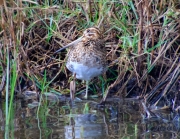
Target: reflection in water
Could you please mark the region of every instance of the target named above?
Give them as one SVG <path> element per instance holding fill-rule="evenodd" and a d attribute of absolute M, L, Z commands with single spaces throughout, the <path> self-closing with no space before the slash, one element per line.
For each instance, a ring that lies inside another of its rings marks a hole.
<path fill-rule="evenodd" d="M 106 134 L 106 128 L 105 124 L 97 121 L 97 118 L 102 118 L 103 120 L 103 117 L 97 117 L 96 115 L 92 114 L 80 114 L 78 115 L 77 115 L 72 118 L 71 119 L 72 122 L 71 125 L 65 126 L 65 137 L 66 139 L 70 139 L 75 138 L 75 139 L 88 138 L 99 139 L 104 138 L 104 137 Z"/>
<path fill-rule="evenodd" d="M 28 139 L 112 139 L 127 138 L 131 139 L 156 138 L 160 139 L 169 138 L 179 138 L 179 116 L 173 119 L 174 115 L 171 113 L 161 114 L 161 118 L 153 118 L 146 120 L 141 118 L 143 113 L 141 110 L 141 106 L 138 101 L 120 101 L 120 100 L 111 102 L 111 100 L 102 106 L 96 105 L 95 101 L 86 101 L 74 102 L 73 106 L 69 106 L 70 102 L 63 102 L 63 103 L 51 101 L 44 101 L 38 104 L 37 107 L 32 107 L 33 102 L 28 101 L 22 103 L 19 99 L 14 105 L 14 112 L 12 115 L 9 128 L 9 138 Z M 0 138 L 4 139 L 5 131 L 5 118 L 4 105 L 1 105 L 0 110 Z"/>

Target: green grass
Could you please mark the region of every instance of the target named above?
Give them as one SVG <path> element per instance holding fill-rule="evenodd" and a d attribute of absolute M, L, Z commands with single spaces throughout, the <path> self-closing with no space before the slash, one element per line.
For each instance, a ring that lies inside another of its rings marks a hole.
<path fill-rule="evenodd" d="M 108 53 L 109 70 L 107 72 L 107 79 L 101 77 L 97 80 L 97 87 L 103 91 L 97 92 L 96 88 L 92 87 L 93 94 L 97 94 L 103 92 L 110 92 L 114 89 L 123 90 L 123 85 L 136 79 L 136 84 L 142 91 L 142 96 L 148 96 L 148 93 L 155 88 L 161 79 L 166 79 L 175 71 L 178 66 L 179 48 L 180 37 L 179 34 L 179 24 L 178 20 L 180 16 L 178 10 L 178 1 L 173 1 L 161 3 L 161 5 L 156 1 L 147 2 L 141 1 L 137 2 L 132 0 L 124 1 L 115 1 L 101 0 L 93 2 L 89 7 L 84 3 L 75 2 L 71 3 L 67 2 L 62 4 L 57 1 L 44 1 L 41 3 L 30 1 L 21 1 L 19 2 L 10 0 L 5 2 L 5 4 L 1 11 L 0 33 L 1 37 L 0 42 L 1 51 L 0 56 L 0 63 L 6 70 L 6 87 L 1 91 L 6 93 L 6 112 L 7 120 L 12 107 L 15 91 L 22 83 L 22 78 L 28 82 L 32 82 L 32 89 L 43 94 L 45 92 L 60 92 L 58 93 L 68 92 L 69 82 L 71 74 L 65 67 L 66 57 L 67 50 L 55 56 L 48 66 L 47 62 L 55 51 L 76 39 L 80 37 L 85 29 L 92 26 L 99 26 L 103 33 Z M 168 82 L 164 88 L 157 88 L 164 91 L 163 96 L 168 94 L 170 91 L 166 89 L 168 86 Z M 77 89 L 82 87 L 80 81 L 76 81 Z M 1 79 L 3 78 L 3 67 L 0 71 Z M 121 95 L 122 92 L 114 92 L 114 95 Z M 177 80 L 172 84 L 177 86 Z M 169 80 L 170 85 L 174 77 Z M 153 71 L 158 71 L 155 76 Z M 26 86 L 25 84 L 20 90 Z M 126 94 L 130 94 L 127 90 Z M 168 75 L 165 74 L 168 70 Z M 152 82 L 152 79 L 157 82 Z M 7 121 L 7 125 L 10 123 Z"/>

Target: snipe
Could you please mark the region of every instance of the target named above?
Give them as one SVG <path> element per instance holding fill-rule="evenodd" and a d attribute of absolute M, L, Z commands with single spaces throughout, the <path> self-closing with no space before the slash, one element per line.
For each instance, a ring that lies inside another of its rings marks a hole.
<path fill-rule="evenodd" d="M 67 55 L 68 56 L 66 66 L 73 74 L 75 74 L 77 79 L 85 80 L 86 82 L 86 92 L 85 97 L 87 100 L 88 94 L 88 84 L 90 80 L 94 77 L 98 76 L 107 70 L 106 51 L 105 45 L 103 40 L 102 35 L 99 29 L 95 27 L 94 27 L 86 29 L 83 33 L 83 36 L 64 47 L 56 51 L 55 53 L 57 53 L 63 49 L 64 49 L 71 46 L 71 47 Z"/>

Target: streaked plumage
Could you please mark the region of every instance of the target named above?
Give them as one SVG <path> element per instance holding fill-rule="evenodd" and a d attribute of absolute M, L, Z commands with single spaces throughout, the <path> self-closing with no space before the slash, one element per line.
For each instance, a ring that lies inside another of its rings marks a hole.
<path fill-rule="evenodd" d="M 86 82 L 86 93 L 85 98 L 89 97 L 88 96 L 88 83 L 92 78 L 97 76 L 101 74 L 107 70 L 106 51 L 105 45 L 103 39 L 101 35 L 101 33 L 98 28 L 93 27 L 85 30 L 82 37 L 75 41 L 70 44 L 71 45 L 65 46 L 67 47 L 71 46 L 71 47 L 67 55 L 68 58 L 67 59 L 66 67 L 74 74 L 76 74 L 76 78 L 78 79 L 85 80 Z M 57 53 L 59 51 L 58 49 Z"/>

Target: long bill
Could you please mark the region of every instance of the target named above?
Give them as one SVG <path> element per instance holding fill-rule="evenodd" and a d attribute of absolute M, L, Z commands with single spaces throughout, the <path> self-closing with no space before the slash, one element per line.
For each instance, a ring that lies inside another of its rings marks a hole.
<path fill-rule="evenodd" d="M 75 45 L 81 41 L 83 36 L 74 41 L 61 48 L 54 52 L 54 54 L 55 54 L 62 51 L 63 50 L 74 45 Z"/>

